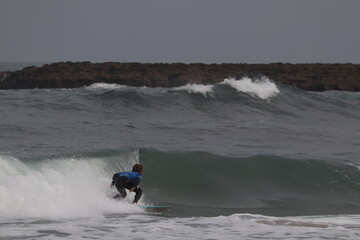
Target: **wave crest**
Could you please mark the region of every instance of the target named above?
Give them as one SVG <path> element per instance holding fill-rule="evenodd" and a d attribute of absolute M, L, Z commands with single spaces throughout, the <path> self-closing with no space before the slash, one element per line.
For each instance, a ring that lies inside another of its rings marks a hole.
<path fill-rule="evenodd" d="M 270 81 L 270 79 L 266 77 L 263 77 L 259 79 L 253 80 L 251 78 L 245 77 L 243 79 L 237 80 L 233 78 L 225 78 L 223 82 L 220 84 L 226 84 L 240 92 L 244 92 L 262 99 L 268 99 L 275 96 L 280 93 L 279 89 L 277 87 L 274 82 Z"/>
<path fill-rule="evenodd" d="M 120 89 L 126 87 L 123 85 L 116 84 L 102 83 L 95 83 L 85 88 L 90 89 L 109 89 L 111 90 L 116 89 Z"/>
<path fill-rule="evenodd" d="M 214 85 L 210 85 L 194 84 L 187 84 L 187 85 L 179 87 L 173 88 L 173 90 L 186 91 L 189 93 L 198 93 L 204 95 L 206 98 L 207 94 L 211 94 L 213 91 Z"/>
<path fill-rule="evenodd" d="M 216 94 L 216 86 L 223 85 L 227 85 L 233 88 L 239 92 L 247 93 L 251 96 L 256 97 L 263 99 L 268 99 L 275 96 L 280 93 L 280 92 L 275 83 L 265 76 L 259 79 L 252 79 L 248 77 L 244 77 L 240 79 L 230 78 L 225 78 L 222 82 L 215 84 L 203 84 L 189 83 L 183 86 L 178 87 L 170 88 L 170 91 L 184 91 L 191 94 L 200 94 L 206 97 Z M 89 89 L 97 89 L 114 90 L 128 88 L 131 86 L 124 85 L 105 83 L 96 83 L 85 88 Z"/>

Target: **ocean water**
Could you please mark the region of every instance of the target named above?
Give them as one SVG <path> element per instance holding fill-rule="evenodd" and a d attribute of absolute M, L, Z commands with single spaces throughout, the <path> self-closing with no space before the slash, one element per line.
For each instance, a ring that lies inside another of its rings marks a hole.
<path fill-rule="evenodd" d="M 360 93 L 334 91 L 324 92 L 308 92 L 274 82 L 265 76 L 260 79 L 225 79 L 220 83 L 212 85 L 189 84 L 178 88 L 157 88 L 133 87 L 101 83 L 77 89 L 0 90 L 0 239 L 214 239 L 360 239 Z M 116 201 L 111 198 L 117 193 L 109 187 L 113 173 L 129 169 L 136 162 L 144 164 L 144 177 L 141 183 L 144 193 L 139 205 L 172 205 L 171 210 L 161 213 L 151 213 L 131 203 L 133 194 L 123 201 Z"/>

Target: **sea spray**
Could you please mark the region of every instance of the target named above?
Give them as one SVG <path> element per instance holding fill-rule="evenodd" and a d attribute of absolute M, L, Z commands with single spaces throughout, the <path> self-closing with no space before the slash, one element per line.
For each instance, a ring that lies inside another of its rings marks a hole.
<path fill-rule="evenodd" d="M 113 191 L 108 187 L 111 180 L 112 174 L 106 171 L 106 161 L 99 158 L 87 158 L 83 159 L 69 158 L 57 159 L 40 161 L 29 163 L 21 161 L 15 158 L 0 156 L 0 218 L 76 218 L 100 216 L 109 213 L 117 213 L 142 212 L 142 210 L 134 206 L 128 201 L 116 201 L 112 199 Z"/>

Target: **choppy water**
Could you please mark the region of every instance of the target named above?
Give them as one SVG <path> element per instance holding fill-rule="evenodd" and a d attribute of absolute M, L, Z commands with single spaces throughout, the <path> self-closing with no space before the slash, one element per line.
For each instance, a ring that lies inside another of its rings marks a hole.
<path fill-rule="evenodd" d="M 275 83 L 265 77 L 261 79 L 225 79 L 223 83 L 212 85 L 188 85 L 178 88 L 138 88 L 100 83 L 79 89 L 17 90 L 0 91 L 0 239 L 80 239 L 84 238 L 163 239 L 312 239 L 326 238 L 335 239 L 358 239 L 360 235 L 360 123 L 360 94 L 347 92 L 305 92 L 292 87 Z M 135 162 L 141 162 L 145 168 L 142 186 L 144 193 L 141 204 L 164 204 L 173 206 L 171 210 L 162 214 L 150 214 L 127 201 L 117 202 L 110 197 L 116 193 L 109 186 L 112 175 L 116 171 L 128 170 Z"/>

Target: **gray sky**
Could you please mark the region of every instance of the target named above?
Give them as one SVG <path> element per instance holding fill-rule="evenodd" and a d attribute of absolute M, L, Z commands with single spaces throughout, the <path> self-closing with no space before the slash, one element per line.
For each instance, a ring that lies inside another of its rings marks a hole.
<path fill-rule="evenodd" d="M 281 62 L 300 63 L 315 62 L 330 63 L 341 62 L 360 63 L 360 0 L 354 0 L 238 0 L 141 0 L 117 1 L 103 0 L 61 0 L 56 1 L 46 0 L 0 0 L 0 61 L 38 61 L 43 62 L 68 61 L 85 61 L 100 62 L 109 61 L 132 62 L 164 62 L 245 63 L 258 63 Z"/>

